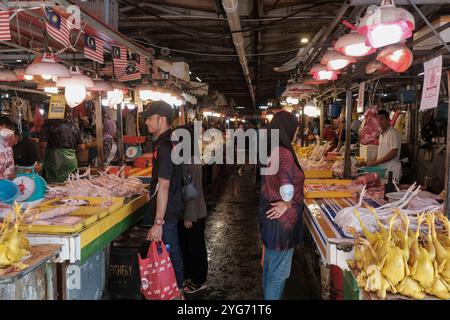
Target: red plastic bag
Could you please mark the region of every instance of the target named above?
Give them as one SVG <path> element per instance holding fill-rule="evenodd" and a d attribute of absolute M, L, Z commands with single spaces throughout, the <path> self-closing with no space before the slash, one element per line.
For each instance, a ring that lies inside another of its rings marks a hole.
<path fill-rule="evenodd" d="M 179 291 L 173 267 L 165 245 L 162 241 L 157 245 L 155 241 L 151 241 L 146 258 L 142 258 L 138 254 L 138 260 L 141 278 L 141 291 L 147 300 L 171 300 L 175 298 L 179 295 Z M 161 253 L 158 253 L 158 246 L 160 246 Z"/>
<path fill-rule="evenodd" d="M 380 126 L 377 113 L 377 108 L 378 107 L 374 106 L 367 109 L 364 115 L 365 116 L 360 133 L 360 143 L 364 145 L 374 144 L 377 145 L 378 143 L 378 137 L 380 129 Z"/>

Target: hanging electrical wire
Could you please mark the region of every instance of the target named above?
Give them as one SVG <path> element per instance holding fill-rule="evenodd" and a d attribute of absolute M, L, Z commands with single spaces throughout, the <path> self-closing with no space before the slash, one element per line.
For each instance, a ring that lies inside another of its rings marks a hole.
<path fill-rule="evenodd" d="M 161 46 L 145 41 L 137 40 L 138 39 L 133 39 L 133 41 L 154 47 L 160 49 L 167 49 L 174 52 L 189 54 L 196 55 L 208 56 L 225 57 L 238 57 L 238 55 L 236 54 L 217 54 L 204 52 L 200 52 L 181 50 L 169 48 Z M 287 53 L 296 52 L 300 49 L 298 48 L 294 48 L 296 49 L 292 49 L 281 51 L 263 53 L 253 54 L 248 54 L 245 56 L 264 56 L 277 55 Z"/>
<path fill-rule="evenodd" d="M 120 2 L 124 3 L 146 13 L 155 17 L 163 21 L 183 29 L 184 30 L 189 30 L 198 33 L 194 36 L 200 37 L 213 38 L 230 37 L 234 33 L 262 30 L 272 25 L 277 24 L 291 17 L 296 15 L 305 10 L 316 5 L 312 4 L 307 7 L 304 7 L 276 20 L 263 25 L 241 29 L 241 30 L 230 31 L 227 33 L 214 32 L 210 32 L 206 33 L 199 29 L 193 28 L 167 19 L 145 8 L 131 2 L 127 0 L 120 0 Z"/>

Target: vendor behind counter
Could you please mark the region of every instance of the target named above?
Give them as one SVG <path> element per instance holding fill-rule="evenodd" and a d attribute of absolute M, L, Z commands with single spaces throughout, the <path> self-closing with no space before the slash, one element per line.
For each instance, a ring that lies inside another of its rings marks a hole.
<path fill-rule="evenodd" d="M 38 144 L 31 138 L 20 133 L 17 127 L 15 127 L 14 130 L 13 153 L 14 157 L 14 162 L 16 166 L 32 166 L 37 163 L 41 162 L 41 158 L 39 153 Z"/>
<path fill-rule="evenodd" d="M 78 167 L 78 163 L 76 151 L 83 151 L 85 147 L 82 140 L 81 132 L 72 122 L 67 119 L 59 120 L 47 120 L 40 134 L 40 155 L 43 160 L 44 158 L 44 173 L 48 183 L 65 182 L 69 174 L 75 171 Z"/>

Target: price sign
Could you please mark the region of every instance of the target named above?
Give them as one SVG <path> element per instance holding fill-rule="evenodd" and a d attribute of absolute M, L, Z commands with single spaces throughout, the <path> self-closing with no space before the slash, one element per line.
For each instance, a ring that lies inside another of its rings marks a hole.
<path fill-rule="evenodd" d="M 50 101 L 48 117 L 50 119 L 64 119 L 65 113 L 65 109 L 66 103 L 65 99 L 63 95 L 52 95 Z"/>

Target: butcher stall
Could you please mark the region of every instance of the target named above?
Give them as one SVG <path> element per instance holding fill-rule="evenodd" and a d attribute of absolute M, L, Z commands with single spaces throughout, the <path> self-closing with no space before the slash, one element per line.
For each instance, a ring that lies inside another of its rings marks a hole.
<path fill-rule="evenodd" d="M 109 244 L 123 232 L 137 224 L 146 212 L 149 199 L 145 184 L 137 178 L 125 178 L 118 175 L 101 172 L 94 176 L 89 170 L 81 176 L 78 172 L 70 176 L 64 184 L 48 185 L 44 200 L 39 203 L 21 203 L 29 207 L 24 210 L 18 204 L 10 205 L 10 212 L 7 205 L 3 205 L 2 210 L 3 223 L 2 228 L 2 240 L 8 248 L 7 254 L 16 252 L 23 253 L 13 261 L 9 261 L 10 268 L 2 268 L 0 284 L 21 281 L 30 287 L 30 292 L 35 290 L 42 293 L 24 297 L 28 299 L 101 299 L 104 293 L 108 271 Z M 0 299 L 20 297 L 20 284 L 15 294 L 11 288 L 0 286 Z M 10 250 L 14 243 L 18 243 L 18 249 Z M 50 280 L 43 283 L 41 278 Z M 49 253 L 48 248 L 54 248 Z M 46 266 L 50 261 L 52 266 Z M 49 293 L 43 296 L 44 291 Z"/>

